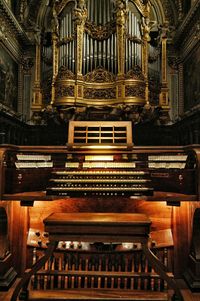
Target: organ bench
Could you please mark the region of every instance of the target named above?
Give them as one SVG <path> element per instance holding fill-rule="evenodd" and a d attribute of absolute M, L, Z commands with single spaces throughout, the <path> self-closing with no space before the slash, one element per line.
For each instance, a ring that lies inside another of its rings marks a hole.
<path fill-rule="evenodd" d="M 161 301 L 168 300 L 167 292 L 144 291 L 134 290 L 94 288 L 90 289 L 81 288 L 77 289 L 61 290 L 36 290 L 28 291 L 28 284 L 30 279 L 44 264 L 50 257 L 56 248 L 59 241 L 69 240 L 93 242 L 93 241 L 104 242 L 129 242 L 140 243 L 143 251 L 147 259 L 156 273 L 160 275 L 160 277 L 166 281 L 168 287 L 172 289 L 179 300 L 183 300 L 181 293 L 174 279 L 167 273 L 166 268 L 151 251 L 148 244 L 151 221 L 146 215 L 137 213 L 132 214 L 108 213 L 53 213 L 44 220 L 45 231 L 49 232 L 49 244 L 45 254 L 33 265 L 31 269 L 27 270 L 21 280 L 18 284 L 12 296 L 11 301 L 16 301 L 22 288 L 21 299 L 32 301 L 38 300 L 42 301 L 53 300 L 61 301 L 62 300 L 81 300 L 85 299 L 92 300 L 136 300 L 148 300 Z M 130 273 L 119 271 L 121 272 L 112 271 L 108 272 L 98 271 L 89 271 L 85 272 L 75 271 L 76 276 L 83 277 L 87 275 L 93 276 L 99 279 L 107 277 L 115 278 L 122 277 L 126 277 Z M 148 272 L 143 272 L 144 276 L 148 277 Z M 67 271 L 63 271 L 63 275 L 67 275 Z"/>

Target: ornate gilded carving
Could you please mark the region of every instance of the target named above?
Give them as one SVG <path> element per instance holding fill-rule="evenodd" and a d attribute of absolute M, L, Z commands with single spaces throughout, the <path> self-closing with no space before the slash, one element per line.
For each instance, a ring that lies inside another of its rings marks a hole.
<path fill-rule="evenodd" d="M 83 36 L 85 23 L 87 16 L 87 10 L 85 7 L 85 1 L 83 0 L 77 0 L 75 9 L 74 10 L 75 29 L 77 39 L 76 56 L 76 70 L 77 76 L 83 75 L 82 74 L 82 59 L 83 55 L 82 50 L 83 52 Z"/>
<path fill-rule="evenodd" d="M 100 40 L 104 40 L 109 38 L 112 34 L 116 32 L 116 23 L 113 19 L 112 21 L 107 23 L 104 25 L 97 25 L 93 22 L 91 22 L 87 20 L 85 23 L 85 30 L 88 34 L 90 36 L 94 39 Z"/>
<path fill-rule="evenodd" d="M 74 97 L 74 86 L 72 85 L 67 86 L 57 85 L 55 89 L 56 97 Z"/>
<path fill-rule="evenodd" d="M 95 82 L 99 83 L 110 82 L 114 82 L 115 80 L 115 75 L 101 67 L 98 67 L 98 68 L 91 72 L 90 72 L 84 76 L 85 83 L 86 82 Z"/>
<path fill-rule="evenodd" d="M 74 18 L 76 25 L 83 25 L 85 23 L 87 16 L 87 10 L 85 4 L 85 0 L 77 0 L 76 2 L 76 6 L 74 10 Z"/>
<path fill-rule="evenodd" d="M 52 34 L 53 52 L 53 72 L 52 89 L 52 104 L 54 103 L 55 99 L 55 93 L 56 95 L 55 88 L 55 82 L 58 72 L 58 59 L 59 53 L 57 45 L 59 34 L 59 25 L 57 12 L 56 7 L 56 1 L 53 7 L 53 16 L 51 25 L 52 29 Z"/>
<path fill-rule="evenodd" d="M 78 94 L 77 92 L 78 96 L 78 97 L 82 97 L 82 86 L 78 86 Z"/>
<path fill-rule="evenodd" d="M 65 45 L 74 40 L 75 40 L 75 35 L 73 35 L 65 37 L 57 42 L 57 46 L 59 47 L 63 45 Z"/>
<path fill-rule="evenodd" d="M 140 80 L 144 81 L 144 76 L 140 67 L 141 66 L 136 65 L 135 67 L 134 65 L 134 68 L 130 70 L 126 73 L 125 78 L 128 79 Z"/>
<path fill-rule="evenodd" d="M 69 0 L 56 0 L 55 6 L 57 14 L 59 15 L 66 5 L 68 1 L 69 3 Z"/>
<path fill-rule="evenodd" d="M 117 52 L 118 56 L 118 76 L 122 76 L 123 78 L 124 73 L 125 53 L 124 51 L 125 47 L 125 31 L 126 21 L 127 17 L 128 7 L 127 8 L 128 2 L 125 0 L 117 0 L 115 6 L 116 14 L 117 34 L 117 38 L 118 42 L 117 46 L 118 46 Z"/>
<path fill-rule="evenodd" d="M 57 80 L 64 80 L 71 79 L 75 79 L 75 77 L 74 73 L 67 68 L 68 67 L 62 66 L 59 68 L 58 77 L 57 75 Z"/>
<path fill-rule="evenodd" d="M 130 41 L 138 44 L 142 44 L 142 40 L 136 36 L 131 36 L 131 35 L 127 33 L 126 36 L 126 38 Z"/>
<path fill-rule="evenodd" d="M 169 103 L 168 96 L 168 92 L 167 73 L 167 55 L 166 51 L 167 45 L 167 33 L 169 29 L 168 28 L 168 22 L 165 22 L 162 27 L 162 31 L 161 35 L 162 41 L 162 61 L 161 59 L 162 67 L 161 65 L 162 71 L 162 82 L 161 91 L 159 99 L 159 103 L 161 107 L 166 108 L 168 108 Z"/>
<path fill-rule="evenodd" d="M 99 89 L 85 88 L 84 91 L 84 98 L 91 99 L 112 99 L 116 98 L 116 90 L 115 88 L 103 89 Z"/>
<path fill-rule="evenodd" d="M 146 14 L 145 13 L 145 5 L 147 4 L 148 0 L 134 0 L 134 3 L 142 15 Z"/>
<path fill-rule="evenodd" d="M 126 85 L 125 90 L 125 96 L 128 97 L 139 97 L 144 99 L 145 97 L 145 85 Z"/>

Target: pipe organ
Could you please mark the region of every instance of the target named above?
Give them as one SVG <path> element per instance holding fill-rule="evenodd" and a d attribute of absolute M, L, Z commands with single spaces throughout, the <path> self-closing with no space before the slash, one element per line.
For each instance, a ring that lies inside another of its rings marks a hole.
<path fill-rule="evenodd" d="M 123 105 L 133 106 L 137 105 L 142 106 L 149 102 L 149 80 L 148 76 L 149 54 L 153 51 L 153 56 L 155 57 L 154 49 L 149 44 L 152 26 L 156 21 L 150 21 L 150 5 L 148 1 L 144 2 L 136 1 L 125 1 L 121 0 L 117 1 L 95 0 L 82 1 L 63 1 L 55 2 L 53 8 L 52 36 L 53 44 L 53 65 L 52 88 L 52 104 L 59 107 L 76 106 L 94 106 L 100 108 L 104 106 L 112 106 Z M 154 72 L 160 72 L 159 58 L 153 66 Z M 158 102 L 158 95 L 155 100 Z M 161 92 L 157 89 L 156 93 Z"/>
<path fill-rule="evenodd" d="M 136 66 L 142 67 L 142 46 L 141 25 L 141 16 L 138 11 L 135 5 L 131 2 L 129 2 L 129 8 L 127 20 L 126 31 L 126 41 L 125 50 L 126 48 L 125 61 L 126 62 L 125 69 L 126 73 L 131 69 L 133 69 L 135 65 Z"/>
<path fill-rule="evenodd" d="M 60 17 L 59 38 L 60 40 L 58 44 L 59 48 L 59 67 L 64 66 L 69 70 L 71 70 L 74 74 L 75 72 L 75 39 L 74 24 L 73 15 L 74 5 L 75 4 L 71 3 L 66 6 Z"/>

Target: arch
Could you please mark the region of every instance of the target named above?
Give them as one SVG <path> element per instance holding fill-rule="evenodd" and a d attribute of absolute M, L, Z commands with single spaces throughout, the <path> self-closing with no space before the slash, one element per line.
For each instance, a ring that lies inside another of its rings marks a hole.
<path fill-rule="evenodd" d="M 164 10 L 162 5 L 160 1 L 150 0 L 151 17 L 152 17 L 156 18 L 154 20 L 158 22 L 158 24 L 163 24 L 165 22 L 166 18 Z"/>

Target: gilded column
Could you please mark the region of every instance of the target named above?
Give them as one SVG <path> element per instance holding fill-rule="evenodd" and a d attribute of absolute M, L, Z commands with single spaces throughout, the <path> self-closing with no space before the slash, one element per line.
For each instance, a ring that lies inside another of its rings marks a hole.
<path fill-rule="evenodd" d="M 142 18 L 141 28 L 143 44 L 142 47 L 142 72 L 144 76 L 145 80 L 145 100 L 148 105 L 149 103 L 149 97 L 148 78 L 148 43 L 150 40 L 150 35 L 149 35 L 152 25 L 152 24 L 150 21 L 150 8 L 148 2 L 147 2 L 144 7 L 144 14 Z"/>
<path fill-rule="evenodd" d="M 167 74 L 167 38 L 168 26 L 168 22 L 165 22 L 163 25 L 161 35 L 161 43 L 162 51 L 161 68 L 162 72 L 161 87 L 161 92 L 159 96 L 159 104 L 165 111 L 169 111 L 168 89 Z"/>
<path fill-rule="evenodd" d="M 36 51 L 35 60 L 35 75 L 33 93 L 33 97 L 32 108 L 31 106 L 32 111 L 40 111 L 42 107 L 42 101 L 41 82 L 41 33 L 38 29 L 37 32 L 35 34 L 35 42 L 36 46 L 35 51 Z"/>
<path fill-rule="evenodd" d="M 55 6 L 53 8 L 52 31 L 52 38 L 53 56 L 53 72 L 52 85 L 52 89 L 51 104 L 54 104 L 55 100 L 55 83 L 58 72 L 59 52 L 57 44 L 59 39 L 59 25 L 58 18 Z"/>
<path fill-rule="evenodd" d="M 85 23 L 87 16 L 87 10 L 85 7 L 85 1 L 83 0 L 78 0 L 77 3 L 76 7 L 74 11 L 75 22 L 76 30 L 76 40 L 77 44 L 76 51 L 76 71 L 77 77 L 82 76 L 82 68 L 83 50 L 83 38 Z"/>
<path fill-rule="evenodd" d="M 118 0 L 117 2 L 116 0 L 116 13 L 117 39 L 117 44 L 118 64 L 118 77 L 120 77 L 124 76 L 125 68 L 124 70 L 125 62 L 125 36 L 126 30 L 125 25 L 126 27 L 127 9 L 127 1 L 122 0 Z"/>
<path fill-rule="evenodd" d="M 121 98 L 122 102 L 125 97 L 125 86 L 123 80 L 124 82 L 125 64 L 125 43 L 126 27 L 127 11 L 128 13 L 127 2 L 126 0 L 117 0 L 116 3 L 116 29 L 117 39 L 116 37 L 117 43 L 117 54 L 118 70 L 118 74 L 117 79 L 118 77 L 117 84 L 117 99 L 120 100 Z"/>
<path fill-rule="evenodd" d="M 85 4 L 85 0 L 77 0 L 75 9 L 74 10 L 75 27 L 76 37 L 76 47 L 75 51 L 76 63 L 76 75 L 77 79 L 76 88 L 76 98 L 81 99 L 83 98 L 83 90 L 82 71 L 83 51 L 83 42 L 84 32 L 85 22 L 87 18 L 87 10 Z"/>

